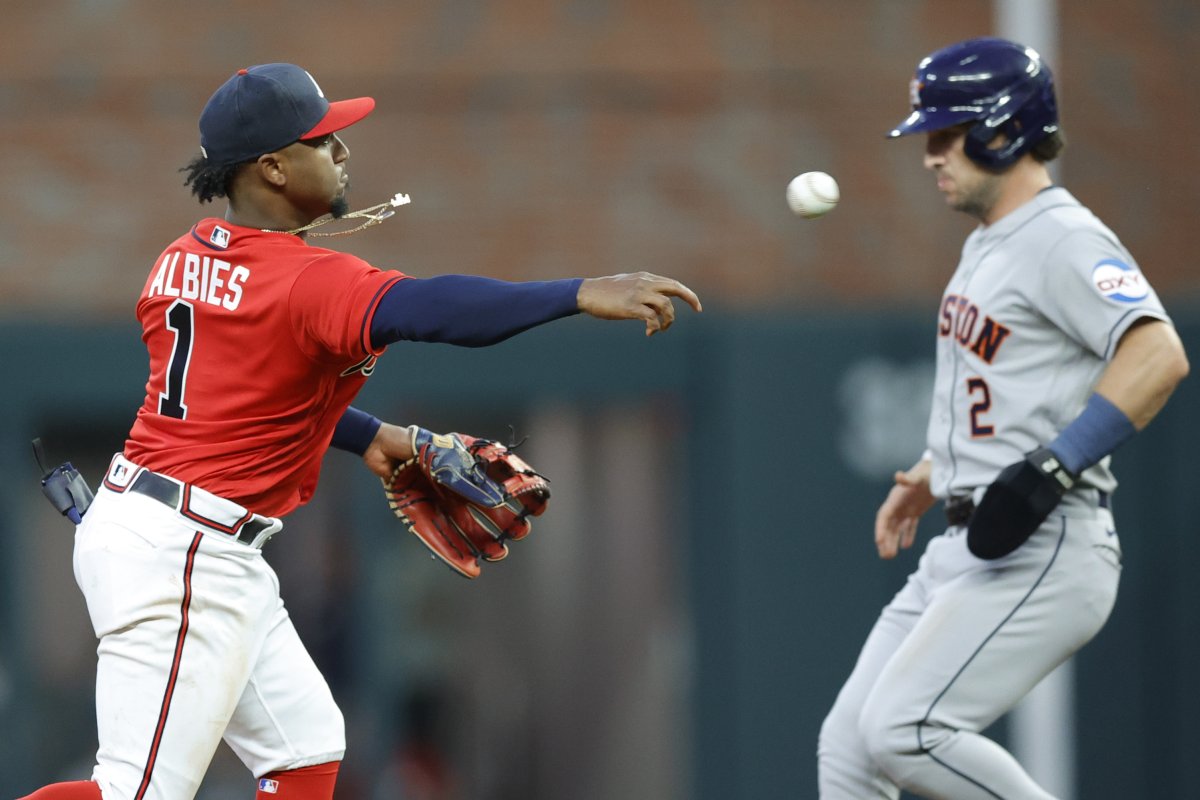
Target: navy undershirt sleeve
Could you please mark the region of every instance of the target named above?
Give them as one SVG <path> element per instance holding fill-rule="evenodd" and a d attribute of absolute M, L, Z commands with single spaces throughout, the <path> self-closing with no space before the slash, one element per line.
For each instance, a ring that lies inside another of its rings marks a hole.
<path fill-rule="evenodd" d="M 582 278 L 528 282 L 509 282 L 476 276 L 460 275 L 443 275 L 426 279 L 407 278 L 394 283 L 382 297 L 373 315 L 370 327 L 371 343 L 376 349 L 401 340 L 446 343 L 470 347 L 480 347 L 494 344 L 535 326 L 578 313 L 576 297 Z"/>
<path fill-rule="evenodd" d="M 350 405 L 343 414 L 335 428 L 330 445 L 331 447 L 360 455 L 364 455 L 382 424 L 379 419 Z"/>

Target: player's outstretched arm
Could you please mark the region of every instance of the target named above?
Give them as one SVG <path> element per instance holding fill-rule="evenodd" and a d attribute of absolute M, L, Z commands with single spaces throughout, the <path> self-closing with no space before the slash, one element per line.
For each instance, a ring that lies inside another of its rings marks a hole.
<path fill-rule="evenodd" d="M 697 312 L 702 311 L 701 303 L 696 293 L 678 281 L 645 272 L 584 279 L 580 285 L 577 296 L 578 310 L 597 318 L 610 320 L 645 319 L 647 336 L 666 330 L 673 323 L 675 316 L 672 298 L 681 298 Z"/>
<path fill-rule="evenodd" d="M 914 542 L 919 518 L 933 506 L 935 499 L 929 488 L 931 462 L 923 459 L 906 471 L 897 471 L 894 476 L 895 483 L 877 513 L 875 525 L 875 540 L 880 559 L 893 559 L 901 549 L 909 548 Z"/>
<path fill-rule="evenodd" d="M 375 348 L 403 340 L 447 343 L 471 347 L 490 346 L 533 327 L 582 312 L 603 319 L 640 319 L 646 322 L 648 335 L 666 329 L 675 318 L 671 297 L 681 298 L 699 312 L 701 303 L 693 291 L 677 281 L 644 272 L 588 279 L 576 278 L 548 281 L 510 282 L 468 275 L 442 275 L 427 279 L 407 278 L 396 281 L 382 297 L 370 321 L 370 341 Z"/>

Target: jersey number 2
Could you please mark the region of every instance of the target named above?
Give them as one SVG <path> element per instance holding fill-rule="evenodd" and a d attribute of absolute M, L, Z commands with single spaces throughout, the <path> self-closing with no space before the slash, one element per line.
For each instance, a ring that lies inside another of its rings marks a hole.
<path fill-rule="evenodd" d="M 994 435 L 994 426 L 983 421 L 981 417 L 990 410 L 991 404 L 990 391 L 985 379 L 977 377 L 967 379 L 967 388 L 968 394 L 973 396 L 979 393 L 979 399 L 972 403 L 970 410 L 971 432 L 973 437 L 985 437 Z"/>
<path fill-rule="evenodd" d="M 158 414 L 181 419 L 186 419 L 187 406 L 184 401 L 187 373 L 192 352 L 194 317 L 192 305 L 182 300 L 177 300 L 166 310 L 166 325 L 174 334 L 175 338 L 166 376 L 166 391 L 159 395 Z"/>

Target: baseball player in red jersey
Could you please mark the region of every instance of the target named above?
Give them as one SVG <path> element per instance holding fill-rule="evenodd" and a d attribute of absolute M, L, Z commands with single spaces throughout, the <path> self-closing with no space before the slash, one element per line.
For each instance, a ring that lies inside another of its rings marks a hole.
<path fill-rule="evenodd" d="M 515 284 L 459 274 L 416 279 L 306 242 L 305 231 L 318 217 L 345 215 L 348 149 L 337 133 L 371 113 L 371 97 L 329 103 L 311 74 L 292 64 L 267 64 L 240 70 L 214 93 L 200 117 L 201 155 L 186 167 L 192 192 L 203 202 L 227 197 L 225 218 L 205 218 L 168 246 L 152 267 L 136 308 L 151 363 L 145 402 L 76 532 L 74 567 L 99 642 L 96 696 L 99 746 L 92 780 L 47 786 L 28 796 L 31 800 L 183 800 L 194 797 L 220 740 L 224 739 L 257 779 L 257 799 L 324 800 L 331 798 L 345 743 L 343 719 L 328 687 L 296 634 L 260 548 L 283 528 L 280 518 L 309 500 L 316 488 L 322 457 L 330 446 L 360 454 L 369 469 L 384 478 L 413 454 L 410 429 L 381 421 L 349 405 L 388 344 L 403 340 L 487 346 L 534 326 L 580 312 L 602 319 L 644 319 L 648 336 L 674 322 L 673 297 L 700 311 L 698 296 L 677 281 L 645 273 Z"/>

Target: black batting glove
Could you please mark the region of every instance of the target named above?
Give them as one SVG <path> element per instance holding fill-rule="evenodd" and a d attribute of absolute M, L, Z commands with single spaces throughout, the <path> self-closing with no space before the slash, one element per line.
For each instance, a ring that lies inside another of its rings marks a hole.
<path fill-rule="evenodd" d="M 1004 556 L 1019 548 L 1046 519 L 1068 490 L 1074 486 L 1078 476 L 1070 472 L 1048 448 L 1043 447 L 1031 452 L 1022 460 L 1004 468 L 989 486 L 968 524 L 967 540 L 969 550 L 977 557 L 990 560 Z"/>

